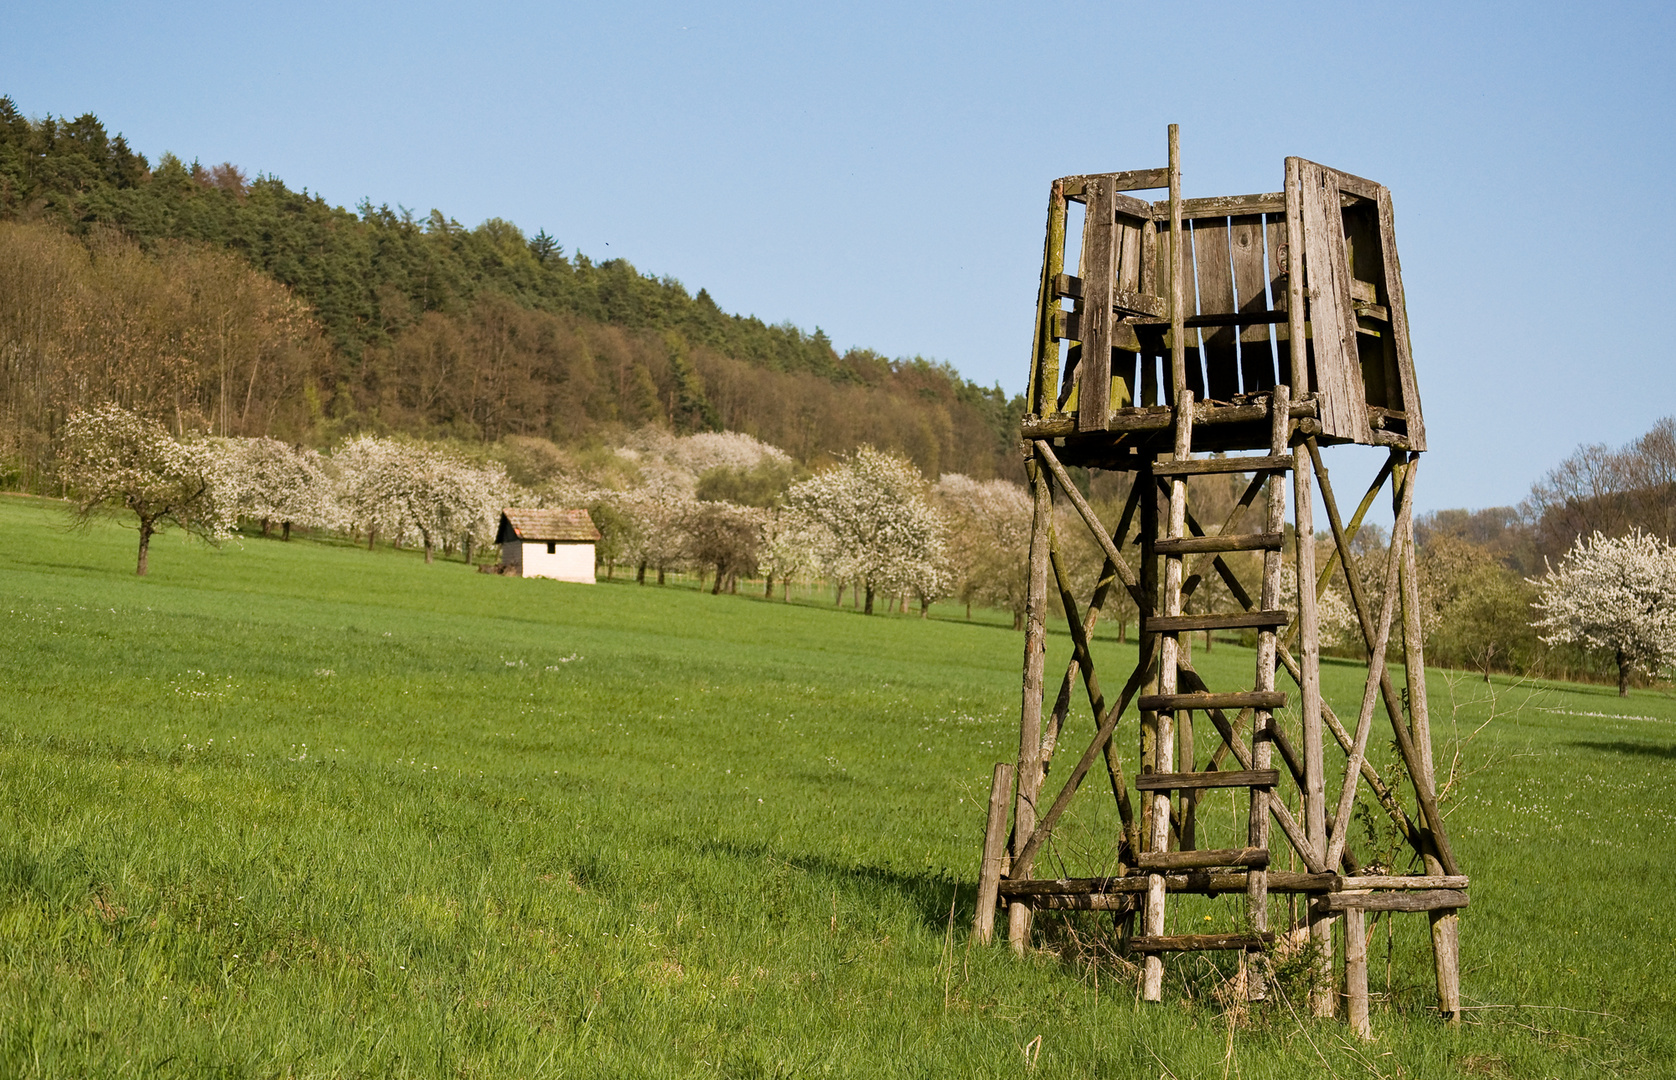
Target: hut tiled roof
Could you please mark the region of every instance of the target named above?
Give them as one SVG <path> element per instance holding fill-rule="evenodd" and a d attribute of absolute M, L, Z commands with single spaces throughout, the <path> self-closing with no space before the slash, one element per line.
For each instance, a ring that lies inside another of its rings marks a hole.
<path fill-rule="evenodd" d="M 594 542 L 602 538 L 586 509 L 509 509 L 503 509 L 495 542 L 502 545 L 513 540 L 531 542 Z"/>

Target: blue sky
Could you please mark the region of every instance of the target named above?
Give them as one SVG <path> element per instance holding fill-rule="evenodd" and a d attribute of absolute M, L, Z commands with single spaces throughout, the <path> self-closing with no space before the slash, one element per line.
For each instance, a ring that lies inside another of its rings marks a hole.
<path fill-rule="evenodd" d="M 1672 355 L 1676 207 L 1671 206 L 1673 9 L 1646 4 L 1072 5 L 435 4 L 130 5 L 70 3 L 18 5 L 0 42 L 0 89 L 30 115 L 95 113 L 154 161 L 162 151 L 273 174 L 343 205 L 372 201 L 443 212 L 469 225 L 499 215 L 597 258 L 619 257 L 710 291 L 726 309 L 827 330 L 836 344 L 946 360 L 974 380 L 1022 390 L 1048 182 L 1061 174 L 1163 165 L 1166 123 L 1180 123 L 1187 196 L 1279 190 L 1284 156 L 1301 155 L 1385 183 L 1392 191 L 1430 447 L 1420 507 L 1510 504 L 1581 441 L 1625 442 L 1676 409 Z"/>

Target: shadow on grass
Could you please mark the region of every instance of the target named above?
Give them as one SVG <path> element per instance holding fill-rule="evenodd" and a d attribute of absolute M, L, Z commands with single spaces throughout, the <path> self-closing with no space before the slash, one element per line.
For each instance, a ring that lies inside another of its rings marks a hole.
<path fill-rule="evenodd" d="M 1598 741 L 1573 741 L 1569 745 L 1573 747 L 1604 752 L 1646 757 L 1667 760 L 1676 760 L 1676 744 L 1665 745 L 1619 741 L 1604 742 Z"/>
<path fill-rule="evenodd" d="M 767 845 L 713 840 L 699 843 L 694 850 L 701 855 L 751 861 L 768 861 L 780 864 L 820 879 L 828 886 L 860 891 L 879 890 L 896 893 L 910 906 L 918 920 L 930 930 L 941 932 L 949 923 L 951 906 L 956 927 L 970 927 L 976 903 L 976 884 L 956 881 L 947 870 L 914 872 L 885 867 L 840 862 L 820 855 L 799 854 L 789 856 Z"/>

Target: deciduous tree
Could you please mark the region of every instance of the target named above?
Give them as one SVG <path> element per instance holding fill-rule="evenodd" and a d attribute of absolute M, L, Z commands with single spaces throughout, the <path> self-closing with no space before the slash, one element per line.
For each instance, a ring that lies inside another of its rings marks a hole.
<path fill-rule="evenodd" d="M 74 493 L 73 511 L 78 521 L 85 524 L 101 509 L 119 508 L 136 515 L 139 534 L 136 574 L 144 577 L 148 571 L 149 544 L 152 537 L 172 524 L 211 541 L 227 536 L 235 522 L 227 481 L 217 454 L 204 442 L 182 442 L 171 436 L 161 424 L 110 403 L 74 415 L 67 421 L 61 459 L 68 488 Z"/>
<path fill-rule="evenodd" d="M 1545 632 L 1542 639 L 1550 644 L 1568 642 L 1609 652 L 1617 665 L 1619 694 L 1626 697 L 1633 670 L 1653 674 L 1676 661 L 1676 549 L 1654 536 L 1635 530 L 1623 537 L 1610 538 L 1597 531 L 1586 540 L 1579 538 L 1558 564 L 1533 582 L 1539 593 L 1535 606 L 1542 616 L 1533 623 Z"/>

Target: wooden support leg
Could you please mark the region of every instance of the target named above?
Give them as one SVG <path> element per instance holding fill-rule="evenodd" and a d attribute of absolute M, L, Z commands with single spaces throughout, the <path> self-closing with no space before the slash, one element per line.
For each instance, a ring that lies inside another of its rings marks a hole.
<path fill-rule="evenodd" d="M 1324 861 L 1327 849 L 1324 755 L 1319 667 L 1319 628 L 1315 592 L 1305 584 L 1298 588 L 1301 676 L 1300 714 L 1306 782 L 1303 810 L 1305 832 L 1318 860 Z M 1332 915 L 1312 905 L 1309 914 L 1310 939 L 1317 958 L 1311 996 L 1312 1014 L 1318 1017 L 1330 1017 L 1337 1009 L 1334 989 Z M 1313 493 L 1309 469 L 1300 466 L 1293 471 L 1296 554 L 1296 580 L 1304 584 L 1316 580 L 1313 519 Z M 1295 354 L 1293 372 L 1304 370 Z"/>
<path fill-rule="evenodd" d="M 1017 858 L 1036 826 L 1038 798 L 1043 779 L 1042 754 L 1042 719 L 1047 582 L 1052 521 L 1052 494 L 1037 455 L 1033 452 L 1027 466 L 1034 495 L 1034 518 L 1030 552 L 1018 778 L 1014 822 L 1015 861 L 1012 872 L 1017 876 L 1028 876 L 1031 867 Z M 1028 944 L 1032 913 L 1029 905 L 1014 902 L 1009 908 L 1009 940 L 1015 953 L 1023 955 Z"/>
<path fill-rule="evenodd" d="M 1414 544 L 1411 533 L 1401 551 L 1399 583 L 1401 601 L 1405 672 L 1408 694 L 1410 732 L 1424 776 L 1424 788 L 1435 793 L 1436 787 L 1424 668 L 1423 645 Z M 1440 1015 L 1447 1023 L 1458 1024 L 1460 1020 L 1458 913 L 1452 910 L 1440 910 L 1429 913 Z M 1443 862 L 1428 852 L 1423 859 L 1428 874 L 1435 874 L 1444 870 Z M 1413 482 L 1413 466 L 1410 462 L 1406 479 L 1410 486 Z M 1447 838 L 1434 834 L 1445 843 Z"/>
<path fill-rule="evenodd" d="M 1440 1016 L 1447 1024 L 1458 1025 L 1461 1019 L 1459 984 L 1459 943 L 1458 939 L 1459 917 L 1456 910 L 1437 910 L 1429 913 L 1438 991 Z"/>
<path fill-rule="evenodd" d="M 1345 978 L 1348 1020 L 1352 1032 L 1360 1038 L 1367 1039 L 1372 1037 L 1369 1011 L 1366 918 L 1364 911 L 1358 908 L 1350 908 L 1344 912 L 1345 942 Z"/>
<path fill-rule="evenodd" d="M 999 884 L 1006 855 L 1006 834 L 1008 819 L 1008 803 L 1016 770 L 1014 764 L 1002 762 L 995 765 L 989 802 L 974 924 L 974 934 L 980 943 L 987 944 L 992 939 Z"/>

